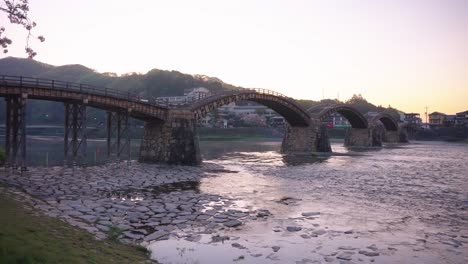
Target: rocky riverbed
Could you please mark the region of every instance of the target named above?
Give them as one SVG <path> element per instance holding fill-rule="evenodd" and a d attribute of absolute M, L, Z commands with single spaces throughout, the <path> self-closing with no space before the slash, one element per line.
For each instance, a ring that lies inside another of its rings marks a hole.
<path fill-rule="evenodd" d="M 32 168 L 24 174 L 5 169 L 0 172 L 0 181 L 18 188 L 38 199 L 35 206 L 50 216 L 59 217 L 94 234 L 99 238 L 105 238 L 107 232 L 111 229 L 122 231 L 121 241 L 129 243 L 137 243 L 168 239 L 172 236 L 178 237 L 191 235 L 184 234 L 184 230 L 198 228 L 198 233 L 211 234 L 220 229 L 235 228 L 250 220 L 269 216 L 268 210 L 240 210 L 235 207 L 232 199 L 216 195 L 201 193 L 198 188 L 201 177 L 211 177 L 218 172 L 228 172 L 215 165 L 206 164 L 203 168 L 193 167 L 176 167 L 149 165 L 134 162 L 130 164 L 123 163 L 83 168 L 45 167 Z"/>
<path fill-rule="evenodd" d="M 128 243 L 140 243 L 152 250 L 152 257 L 162 263 L 413 263 L 468 263 L 468 191 L 467 179 L 468 149 L 463 145 L 427 143 L 380 149 L 357 153 L 343 153 L 337 156 L 299 159 L 281 155 L 275 151 L 257 152 L 236 152 L 204 162 L 201 167 L 186 167 L 122 163 L 73 169 L 60 167 L 37 167 L 22 176 L 0 169 L 0 180 L 34 197 L 33 203 L 48 215 L 59 217 L 92 233 L 101 238 L 117 230 L 121 241 Z"/>

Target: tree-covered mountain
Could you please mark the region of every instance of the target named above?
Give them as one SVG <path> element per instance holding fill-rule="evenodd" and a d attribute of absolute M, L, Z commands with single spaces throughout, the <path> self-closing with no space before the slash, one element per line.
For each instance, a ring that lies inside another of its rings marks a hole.
<path fill-rule="evenodd" d="M 212 91 L 216 91 L 224 89 L 240 88 L 226 83 L 217 78 L 202 75 L 194 75 L 186 74 L 176 71 L 170 71 L 154 69 L 144 74 L 134 73 L 130 73 L 118 76 L 116 73 L 100 73 L 94 70 L 78 64 L 72 65 L 55 66 L 29 59 L 10 57 L 0 59 L 0 75 L 7 75 L 22 76 L 57 80 L 80 83 L 124 91 L 129 91 L 142 97 L 151 98 L 165 96 L 170 96 L 183 95 L 185 90 L 197 87 L 205 87 Z M 63 122 L 63 105 L 55 102 L 31 100 L 28 104 L 28 122 L 39 123 L 59 123 Z M 100 120 L 104 118 L 104 112 L 97 109 L 90 109 L 88 113 L 93 119 Z M 4 101 L 0 99 L 0 109 L 4 109 Z M 0 123 L 4 122 L 4 115 L 0 113 Z"/>
<path fill-rule="evenodd" d="M 100 73 L 94 70 L 78 64 L 72 65 L 55 66 L 29 59 L 7 57 L 0 60 L 0 75 L 8 75 L 23 76 L 74 82 L 109 88 L 124 91 L 129 91 L 144 97 L 151 98 L 165 96 L 172 96 L 183 95 L 185 90 L 197 87 L 205 87 L 212 91 L 216 91 L 225 89 L 242 88 L 229 84 L 225 83 L 220 79 L 203 75 L 194 75 L 186 74 L 176 71 L 171 71 L 155 69 L 151 70 L 145 74 L 133 73 L 124 74 L 120 76 L 114 73 Z M 62 104 L 56 102 L 38 101 L 34 100 L 28 104 L 28 120 L 37 123 L 59 123 L 63 122 L 63 108 Z M 355 105 L 362 113 L 383 111 L 385 108 L 376 106 L 368 102 L 359 95 L 354 95 L 351 99 L 345 102 Z M 328 105 L 342 102 L 336 100 L 326 99 L 321 101 L 303 100 L 296 101 L 306 109 L 316 106 Z M 98 120 L 104 118 L 104 112 L 96 109 L 90 109 L 89 113 L 93 118 Z M 4 102 L 0 99 L 0 109 L 4 109 Z M 3 123 L 4 115 L 0 115 L 0 122 Z"/>
<path fill-rule="evenodd" d="M 145 97 L 157 97 L 164 96 L 183 95 L 184 90 L 196 87 L 205 87 L 213 91 L 236 88 L 236 86 L 225 83 L 219 79 L 202 75 L 194 75 L 186 74 L 176 71 L 170 71 L 154 69 L 144 74 L 130 73 L 119 76 L 113 73 L 100 73 L 94 70 L 81 65 L 73 65 L 55 66 L 28 59 L 9 57 L 0 60 L 0 74 L 32 77 L 82 83 L 96 86 L 100 86 L 123 91 L 129 91 Z"/>

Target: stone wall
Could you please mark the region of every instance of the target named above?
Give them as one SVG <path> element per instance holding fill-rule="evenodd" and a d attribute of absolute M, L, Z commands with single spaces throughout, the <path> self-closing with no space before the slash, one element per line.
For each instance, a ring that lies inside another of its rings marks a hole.
<path fill-rule="evenodd" d="M 409 141 L 408 131 L 405 129 L 399 128 L 398 134 L 399 140 L 398 142 L 401 143 L 408 143 Z"/>
<path fill-rule="evenodd" d="M 320 125 L 319 131 L 318 131 L 316 139 L 316 151 L 319 152 L 332 152 L 331 146 L 328 133 L 328 129 L 326 125 Z"/>
<path fill-rule="evenodd" d="M 196 132 L 196 127 L 193 119 L 179 118 L 174 118 L 165 123 L 159 122 L 146 123 L 145 126 L 144 134 L 140 148 L 140 155 L 139 159 L 141 162 L 173 164 L 180 165 L 197 165 L 201 164 L 201 158 L 199 148 L 198 136 Z"/>
<path fill-rule="evenodd" d="M 382 142 L 391 143 L 408 143 L 408 136 L 407 132 L 405 128 L 399 127 L 397 131 L 386 130 L 384 126 L 380 124 L 381 125 L 375 125 L 371 128 L 372 130 L 372 142 L 371 146 L 376 147 L 380 147 L 382 146 Z"/>
<path fill-rule="evenodd" d="M 345 146 L 352 147 L 371 147 L 372 145 L 372 137 L 373 139 L 372 133 L 373 129 L 371 128 L 350 128 L 347 132 L 345 139 Z"/>
<path fill-rule="evenodd" d="M 285 132 L 281 148 L 281 152 L 286 154 L 291 153 L 311 153 L 317 151 L 317 146 L 316 142 L 318 130 L 317 126 L 312 124 L 311 126 L 305 127 L 294 127 L 287 125 L 285 129 Z"/>
<path fill-rule="evenodd" d="M 398 143 L 399 141 L 399 135 L 398 131 L 386 131 L 385 135 L 385 139 L 384 142 L 391 143 Z"/>
<path fill-rule="evenodd" d="M 381 147 L 384 140 L 386 131 L 384 126 L 382 125 L 376 125 L 371 128 L 372 130 L 372 139 L 371 146 L 376 147 Z"/>

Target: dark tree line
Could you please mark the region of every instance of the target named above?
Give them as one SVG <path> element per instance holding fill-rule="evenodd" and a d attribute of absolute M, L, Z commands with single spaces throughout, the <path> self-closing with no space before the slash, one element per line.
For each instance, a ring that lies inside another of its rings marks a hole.
<path fill-rule="evenodd" d="M 145 74 L 130 73 L 119 76 L 113 73 L 99 73 L 91 69 L 81 65 L 76 65 L 54 66 L 32 60 L 9 57 L 4 59 L 0 59 L 0 73 L 8 75 L 18 75 L 82 83 L 113 89 L 120 91 L 129 92 L 148 98 L 183 95 L 185 91 L 197 87 L 204 87 L 212 91 L 217 91 L 227 89 L 234 89 L 238 87 L 225 83 L 217 78 L 200 75 L 192 75 L 186 74 L 176 71 L 170 71 L 154 69 Z M 59 124 L 63 122 L 63 105 L 55 102 L 39 101 L 32 100 L 29 104 L 28 119 L 36 123 L 52 123 Z M 374 112 L 380 112 L 388 109 L 380 106 L 376 106 L 370 103 L 360 95 L 355 95 L 345 103 L 353 104 L 361 113 Z M 303 100 L 298 100 L 298 103 L 307 109 L 317 105 L 343 103 L 335 99 L 326 99 L 321 101 Z M 90 120 L 96 120 L 96 125 L 104 120 L 104 112 L 94 109 L 89 111 Z M 0 100 L 0 109 L 4 109 L 3 100 Z M 4 121 L 4 116 L 0 114 L 0 121 Z M 397 111 L 395 116 L 397 119 Z"/>
<path fill-rule="evenodd" d="M 133 93 L 142 97 L 149 98 L 183 95 L 185 91 L 197 87 L 204 87 L 212 91 L 216 91 L 224 89 L 233 89 L 238 87 L 225 83 L 217 78 L 209 77 L 202 75 L 192 75 L 186 74 L 176 71 L 170 71 L 154 69 L 145 74 L 130 73 L 119 76 L 114 73 L 99 73 L 91 69 L 81 65 L 75 65 L 53 66 L 33 60 L 9 57 L 0 60 L 0 73 L 6 75 L 24 76 L 31 77 L 57 80 L 80 83 L 113 89 L 120 91 Z M 63 108 L 62 104 L 54 102 L 31 100 L 28 104 L 28 120 L 32 120 L 36 123 L 63 123 Z M 104 119 L 104 112 L 97 110 L 90 110 L 90 118 L 100 120 Z M 4 109 L 4 102 L 0 99 L 0 109 Z M 4 115 L 0 114 L 0 121 L 4 121 Z"/>

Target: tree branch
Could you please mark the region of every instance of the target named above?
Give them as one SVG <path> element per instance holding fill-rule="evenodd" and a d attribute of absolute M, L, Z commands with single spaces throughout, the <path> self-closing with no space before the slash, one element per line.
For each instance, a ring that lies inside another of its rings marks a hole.
<path fill-rule="evenodd" d="M 26 43 L 25 50 L 29 58 L 33 58 L 38 54 L 30 47 L 29 42 L 31 36 L 35 36 L 30 31 L 37 26 L 35 22 L 30 20 L 28 16 L 29 6 L 29 0 L 2 0 L 3 4 L 2 5 L 0 1 L 0 11 L 6 14 L 11 24 L 17 24 L 22 26 L 28 32 L 26 38 Z M 0 27 L 0 43 L 1 49 L 3 53 L 8 53 L 8 46 L 12 44 L 12 40 L 4 35 L 5 29 L 4 27 Z M 42 36 L 38 36 L 37 39 L 41 42 L 45 41 L 45 38 Z"/>

